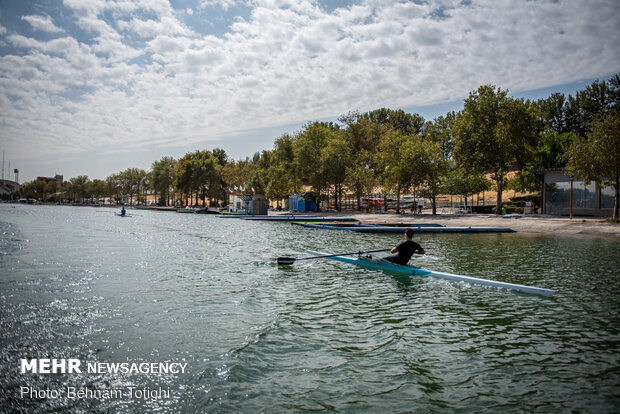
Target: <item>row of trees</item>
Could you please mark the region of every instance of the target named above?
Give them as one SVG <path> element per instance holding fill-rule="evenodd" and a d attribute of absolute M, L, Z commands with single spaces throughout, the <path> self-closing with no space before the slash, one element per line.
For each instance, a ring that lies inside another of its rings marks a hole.
<path fill-rule="evenodd" d="M 427 122 L 420 115 L 385 108 L 365 113 L 352 112 L 339 118 L 337 122 L 310 122 L 294 134 L 285 134 L 276 139 L 273 147 L 244 160 L 231 160 L 222 149 L 194 151 L 177 160 L 167 156 L 153 163 L 151 172 L 131 168 L 102 180 L 90 180 L 83 176 L 71 179 L 64 191 L 76 198 L 121 197 L 128 196 L 142 202 L 147 191 L 158 195 L 159 203 L 164 205 L 190 199 L 195 204 L 218 204 L 225 200 L 228 188 L 252 188 L 274 200 L 283 199 L 309 185 L 316 200 L 332 199 L 339 210 L 345 194 L 354 195 L 359 207 L 363 198 L 378 191 L 395 195 L 398 201 L 402 194 L 413 194 L 430 198 L 435 213 L 435 199 L 440 194 L 472 195 L 493 188 L 498 192 L 496 214 L 501 211 L 502 193 L 506 187 L 521 192 L 535 192 L 540 189 L 541 177 L 534 172 L 546 168 L 563 167 L 576 176 L 614 186 L 616 191 L 614 218 L 618 216 L 618 196 L 620 151 L 618 134 L 620 89 L 620 76 L 616 75 L 607 81 L 597 81 L 573 96 L 556 93 L 545 99 L 531 101 L 510 97 L 506 91 L 491 85 L 485 85 L 470 93 L 461 111 L 449 113 Z M 51 193 L 35 182 L 24 187 L 24 191 L 34 191 L 39 198 Z M 508 172 L 519 171 L 514 179 L 507 181 Z"/>
<path fill-rule="evenodd" d="M 107 197 L 119 201 L 126 197 L 132 198 L 137 196 L 136 201 L 144 203 L 147 194 L 151 189 L 152 174 L 141 169 L 131 168 L 122 172 L 111 175 L 104 180 L 98 179 L 91 180 L 85 175 L 74 177 L 61 184 L 55 181 L 49 182 L 36 180 L 23 184 L 17 194 L 18 196 L 48 201 L 78 200 L 95 202 L 103 197 Z"/>

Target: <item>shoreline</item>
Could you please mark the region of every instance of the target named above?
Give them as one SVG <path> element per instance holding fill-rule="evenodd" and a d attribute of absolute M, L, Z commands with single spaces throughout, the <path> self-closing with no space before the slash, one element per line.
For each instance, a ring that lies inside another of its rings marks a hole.
<path fill-rule="evenodd" d="M 507 227 L 521 233 L 548 234 L 563 236 L 581 236 L 615 238 L 620 239 L 620 224 L 607 222 L 605 218 L 595 217 L 562 217 L 527 215 L 509 215 L 503 216 L 476 214 L 440 214 L 434 215 L 426 213 L 413 215 L 409 213 L 402 214 L 390 213 L 342 212 L 330 211 L 326 212 L 294 214 L 298 216 L 311 215 L 322 217 L 352 217 L 362 221 L 380 222 L 435 223 L 440 223 L 450 227 Z M 290 212 L 270 212 L 270 215 L 290 215 Z"/>
<path fill-rule="evenodd" d="M 399 214 L 393 212 L 383 213 L 372 213 L 349 211 L 342 212 L 332 211 L 325 211 L 310 213 L 293 213 L 289 211 L 276 211 L 270 210 L 268 216 L 286 216 L 295 215 L 301 218 L 305 216 L 334 217 L 352 217 L 360 221 L 381 222 L 434 223 L 440 223 L 450 227 L 507 227 L 521 233 L 544 234 L 550 234 L 560 236 L 600 237 L 616 239 L 620 240 L 620 223 L 610 223 L 601 217 L 592 217 L 578 216 L 571 219 L 567 217 L 513 214 L 503 216 L 499 216 L 491 214 L 439 214 L 433 215 L 426 212 L 414 215 L 408 212 Z M 85 205 L 82 207 L 91 207 L 116 209 L 121 206 L 111 206 Z M 54 204 L 38 203 L 32 205 L 56 205 Z M 17 203 L 2 203 L 9 205 L 21 205 Z M 129 209 L 136 208 L 131 206 L 125 206 Z"/>

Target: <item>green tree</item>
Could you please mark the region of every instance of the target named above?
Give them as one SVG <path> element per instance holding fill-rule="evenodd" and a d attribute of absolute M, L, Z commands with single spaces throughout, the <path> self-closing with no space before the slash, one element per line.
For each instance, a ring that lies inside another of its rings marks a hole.
<path fill-rule="evenodd" d="M 223 168 L 223 177 L 224 185 L 229 188 L 234 189 L 234 187 L 242 187 L 249 191 L 249 184 L 257 167 L 254 163 L 246 159 L 247 160 L 232 161 L 228 162 Z"/>
<path fill-rule="evenodd" d="M 23 183 L 15 195 L 17 197 L 31 199 L 42 200 L 46 200 L 48 196 L 48 187 L 44 181 L 34 180 L 29 182 Z"/>
<path fill-rule="evenodd" d="M 192 153 L 188 153 L 176 163 L 176 185 L 194 205 L 198 205 L 199 196 L 201 198 L 203 207 L 206 203 L 206 197 L 209 197 L 210 201 L 217 200 L 224 197 L 223 188 L 224 184 L 223 179 L 223 167 L 220 162 L 223 158 L 227 164 L 228 162 L 227 157 L 223 157 L 223 150 L 218 150 L 218 156 L 207 150 L 202 151 L 198 150 Z M 191 200 L 195 195 L 195 201 Z"/>
<path fill-rule="evenodd" d="M 427 122 L 424 131 L 424 138 L 433 142 L 438 143 L 440 146 L 441 159 L 445 160 L 451 160 L 453 157 L 453 152 L 455 143 L 454 130 L 454 125 L 456 118 L 456 113 L 450 112 L 444 116 L 440 116 L 431 121 Z"/>
<path fill-rule="evenodd" d="M 282 181 L 276 185 L 284 190 L 281 195 L 286 197 L 292 193 L 296 194 L 298 190 L 298 175 L 297 166 L 295 162 L 294 142 L 294 138 L 288 134 L 284 134 L 275 140 L 274 145 L 274 149 L 273 160 L 278 172 L 273 175 L 272 179 Z"/>
<path fill-rule="evenodd" d="M 262 171 L 256 170 L 250 180 L 249 184 L 246 188 L 246 193 L 250 193 L 254 188 L 254 193 L 265 195 L 267 188 L 267 183 L 264 175 Z"/>
<path fill-rule="evenodd" d="M 566 154 L 567 164 L 566 168 L 570 173 L 587 181 L 594 181 L 607 186 L 613 186 L 615 193 L 615 202 L 613 212 L 613 219 L 618 219 L 620 179 L 620 117 L 619 112 L 614 110 L 598 116 L 591 126 L 586 138 L 580 137 L 573 142 Z"/>
<path fill-rule="evenodd" d="M 326 144 L 322 150 L 320 156 L 321 174 L 325 179 L 326 185 L 333 186 L 334 192 L 334 202 L 336 210 L 341 211 L 342 198 L 344 190 L 344 187 L 347 176 L 347 170 L 352 163 L 352 157 L 350 151 L 350 147 L 344 136 L 344 131 L 340 130 L 336 130 L 328 136 Z"/>
<path fill-rule="evenodd" d="M 608 81 L 595 81 L 583 90 L 578 92 L 575 97 L 569 96 L 565 110 L 567 122 L 567 128 L 583 137 L 587 135 L 589 127 L 601 113 L 607 113 L 611 111 L 617 110 L 620 103 L 620 75 L 617 74 Z"/>
<path fill-rule="evenodd" d="M 573 141 L 577 138 L 576 134 L 572 132 L 559 133 L 553 130 L 549 130 L 540 134 L 536 147 L 533 152 L 532 158 L 524 168 L 524 170 L 517 173 L 514 178 L 507 182 L 507 188 L 522 193 L 539 191 L 542 184 L 542 176 L 534 171 L 551 168 L 564 167 L 566 163 L 564 154 L 568 149 Z"/>
<path fill-rule="evenodd" d="M 345 181 L 348 189 L 354 193 L 356 197 L 358 210 L 361 210 L 362 206 L 361 199 L 366 195 L 372 194 L 378 183 L 378 160 L 377 153 L 380 141 L 382 136 L 389 127 L 374 121 L 367 116 L 363 116 L 355 112 L 340 117 L 339 121 L 347 127 L 343 129 L 342 139 L 346 141 L 350 158 L 347 164 L 346 177 Z"/>
<path fill-rule="evenodd" d="M 279 207 L 281 207 L 280 201 L 287 198 L 293 193 L 297 193 L 297 188 L 298 174 L 295 161 L 294 148 L 294 138 L 286 133 L 275 140 L 274 145 L 274 149 L 268 153 L 263 152 L 263 155 L 257 165 L 266 181 L 265 196 L 269 199 L 277 201 Z"/>
<path fill-rule="evenodd" d="M 174 191 L 174 185 L 176 177 L 176 173 L 177 161 L 171 157 L 163 157 L 161 160 L 153 162 L 151 174 L 152 176 L 152 186 L 155 192 L 159 197 L 158 203 L 160 206 L 169 205 L 171 193 Z"/>
<path fill-rule="evenodd" d="M 320 202 L 322 198 L 322 191 L 324 191 L 326 185 L 325 168 L 322 168 L 321 158 L 323 149 L 327 144 L 329 136 L 338 128 L 330 123 L 315 122 L 307 124 L 295 139 L 294 152 L 297 165 L 296 167 L 305 181 L 312 186 L 317 195 L 317 208 L 320 212 Z"/>
<path fill-rule="evenodd" d="M 486 178 L 483 174 L 477 174 L 467 170 L 459 168 L 454 169 L 449 171 L 447 175 L 446 180 L 443 187 L 443 191 L 447 194 L 456 195 L 461 195 L 465 197 L 465 206 L 468 206 L 467 198 L 484 191 L 488 191 L 492 186 L 492 182 Z"/>
<path fill-rule="evenodd" d="M 288 179 L 289 173 L 285 170 L 281 164 L 273 164 L 268 171 L 268 181 L 264 193 L 267 198 L 271 200 L 276 200 L 279 208 L 281 207 L 280 202 L 282 199 L 286 199 L 291 193 Z"/>
<path fill-rule="evenodd" d="M 383 136 L 379 147 L 378 158 L 378 163 L 380 174 L 380 179 L 385 190 L 395 192 L 397 201 L 396 208 L 396 212 L 400 213 L 400 196 L 410 189 L 416 179 L 420 180 L 420 175 L 421 166 L 416 159 L 418 155 L 416 146 L 416 142 L 413 141 L 413 137 L 404 135 L 399 131 L 390 128 Z M 384 204 L 387 209 L 387 199 Z"/>
<path fill-rule="evenodd" d="M 245 189 L 245 193 L 249 194 L 254 188 L 254 192 L 258 194 L 266 195 L 268 186 L 270 181 L 270 173 L 273 173 L 272 168 L 275 166 L 274 161 L 275 159 L 273 151 L 263 150 L 263 151 L 255 154 L 253 158 L 254 170 L 249 182 Z"/>
<path fill-rule="evenodd" d="M 118 187 L 123 197 L 128 196 L 130 201 L 130 205 L 133 205 L 134 198 L 136 195 L 138 199 L 146 187 L 147 177 L 146 171 L 136 168 L 130 168 L 119 173 L 116 178 Z"/>
<path fill-rule="evenodd" d="M 219 158 L 209 151 L 200 151 L 197 158 L 194 162 L 194 178 L 195 184 L 201 195 L 202 203 L 203 207 L 205 204 L 205 198 L 208 197 L 211 205 L 213 201 L 219 198 L 221 194 L 222 180 L 222 166 Z"/>
<path fill-rule="evenodd" d="M 196 168 L 196 161 L 198 151 L 191 153 L 186 153 L 182 158 L 178 160 L 176 167 L 176 175 L 175 186 L 183 195 L 183 205 L 187 204 L 187 199 L 189 198 L 191 204 L 193 195 L 196 190 L 197 186 L 196 180 L 197 174 L 195 170 Z M 196 191 L 196 201 L 198 196 Z"/>
<path fill-rule="evenodd" d="M 83 201 L 88 195 L 87 187 L 90 180 L 85 174 L 80 176 L 71 178 L 68 183 L 67 188 L 69 193 L 73 196 L 72 198 L 76 201 L 79 199 Z"/>
<path fill-rule="evenodd" d="M 414 137 L 412 144 L 413 151 L 411 155 L 408 155 L 410 162 L 415 163 L 417 178 L 414 178 L 414 186 L 420 186 L 421 190 L 421 195 L 431 199 L 432 210 L 432 214 L 436 215 L 436 197 L 441 194 L 442 186 L 448 171 L 449 162 L 445 157 L 444 147 L 441 142 L 436 142 L 418 137 Z"/>
<path fill-rule="evenodd" d="M 536 101 L 533 105 L 532 109 L 539 122 L 539 129 L 543 132 L 554 132 L 557 134 L 561 134 L 569 131 L 566 107 L 568 103 L 564 94 L 558 93 L 553 93 L 550 97 Z"/>
<path fill-rule="evenodd" d="M 425 122 L 424 118 L 418 114 L 409 114 L 400 109 L 398 110 L 393 110 L 385 108 L 381 108 L 364 114 L 363 117 L 372 122 L 380 125 L 389 126 L 398 131 L 404 135 L 417 135 L 422 132 Z"/>
<path fill-rule="evenodd" d="M 110 198 L 110 199 L 114 199 L 117 203 L 122 199 L 122 195 L 120 179 L 120 174 L 112 174 L 106 178 L 105 182 L 104 195 Z"/>
<path fill-rule="evenodd" d="M 456 141 L 454 151 L 455 159 L 461 168 L 480 173 L 490 171 L 497 187 L 498 196 L 495 212 L 500 215 L 502 207 L 502 195 L 505 177 L 511 169 L 522 168 L 530 158 L 532 149 L 536 141 L 535 120 L 524 101 L 507 97 L 507 92 L 489 85 L 483 85 L 476 91 L 470 93 L 469 97 L 465 100 L 464 108 L 458 115 L 455 127 Z"/>
<path fill-rule="evenodd" d="M 224 166 L 229 162 L 229 158 L 224 149 L 216 148 L 211 151 L 211 152 L 213 156 L 217 161 L 219 165 L 223 167 Z"/>
<path fill-rule="evenodd" d="M 87 184 L 86 189 L 87 194 L 91 197 L 93 203 L 105 194 L 105 181 L 98 179 L 94 179 Z"/>

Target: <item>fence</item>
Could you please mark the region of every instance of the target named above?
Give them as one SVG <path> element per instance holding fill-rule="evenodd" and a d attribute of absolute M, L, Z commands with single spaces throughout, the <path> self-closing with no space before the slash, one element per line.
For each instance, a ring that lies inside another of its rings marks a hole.
<path fill-rule="evenodd" d="M 447 196 L 443 195 L 436 198 L 436 207 L 438 212 L 452 213 L 462 211 L 472 211 L 472 207 L 495 207 L 497 198 L 495 194 L 485 197 L 482 193 L 472 197 L 456 196 Z M 380 212 L 385 211 L 385 203 L 387 199 L 387 211 L 395 210 L 397 205 L 397 198 L 395 194 L 371 194 L 360 199 L 360 209 L 376 212 Z M 409 211 L 413 212 L 413 208 L 419 211 L 420 205 L 424 209 L 428 209 L 432 208 L 431 200 L 427 198 L 408 196 L 400 196 L 400 209 L 404 211 Z M 358 205 L 357 198 L 351 195 L 347 195 L 342 197 L 340 208 L 341 211 L 353 211 L 358 210 Z M 333 197 L 328 200 L 321 200 L 320 207 L 322 211 L 338 210 Z"/>

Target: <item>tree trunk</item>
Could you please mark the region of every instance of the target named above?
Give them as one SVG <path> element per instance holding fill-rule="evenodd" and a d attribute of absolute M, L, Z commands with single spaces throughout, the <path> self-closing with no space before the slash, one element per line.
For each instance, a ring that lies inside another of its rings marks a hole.
<path fill-rule="evenodd" d="M 397 185 L 397 195 L 396 210 L 396 214 L 400 214 L 400 185 Z"/>
<path fill-rule="evenodd" d="M 502 202 L 503 182 L 503 178 L 500 174 L 496 176 L 497 190 L 498 188 L 497 194 L 497 198 L 496 205 L 495 214 L 500 215 L 502 214 Z"/>
<path fill-rule="evenodd" d="M 620 194 L 620 179 L 616 179 L 615 188 L 615 200 L 613 214 L 613 219 L 617 220 L 619 217 Z"/>
<path fill-rule="evenodd" d="M 337 195 L 338 205 L 337 209 L 340 213 L 342 210 L 342 191 L 340 183 L 337 187 L 338 188 L 337 193 Z"/>

